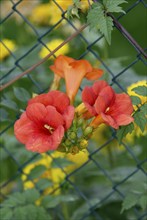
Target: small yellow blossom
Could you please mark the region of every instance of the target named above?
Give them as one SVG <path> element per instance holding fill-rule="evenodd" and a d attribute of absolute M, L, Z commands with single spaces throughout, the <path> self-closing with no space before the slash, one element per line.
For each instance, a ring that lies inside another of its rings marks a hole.
<path fill-rule="evenodd" d="M 53 40 L 47 43 L 46 44 L 47 47 L 52 51 L 62 43 L 64 41 L 61 39 L 53 39 Z M 56 53 L 55 51 L 55 55 L 57 56 L 61 54 L 67 54 L 69 51 L 69 46 L 70 45 L 66 44 L 64 46 L 60 48 Z M 40 52 L 39 55 L 42 59 L 43 58 L 49 54 L 50 53 L 48 49 L 45 47 L 43 47 Z M 54 57 L 52 56 L 51 56 L 52 58 Z"/>
<path fill-rule="evenodd" d="M 73 5 L 73 1 L 71 0 L 56 0 L 57 5 L 52 1 L 48 2 L 50 3 L 45 3 L 37 5 L 32 11 L 30 18 L 31 21 L 39 25 L 49 25 L 49 24 L 53 25 L 57 23 L 62 17 L 62 13 L 67 10 L 69 6 Z M 89 5 L 87 0 L 82 0 L 81 3 L 81 10 L 85 10 L 88 9 Z M 91 3 L 93 2 L 91 1 L 90 1 Z"/>
<path fill-rule="evenodd" d="M 16 47 L 15 48 L 15 43 L 11 40 L 7 39 L 3 39 L 2 42 L 5 44 L 3 45 L 0 41 L 0 60 L 2 60 L 9 56 L 10 54 L 9 50 L 13 52 L 14 51 Z"/>
<path fill-rule="evenodd" d="M 66 173 L 70 173 L 71 172 L 75 169 L 79 167 L 88 160 L 88 151 L 86 150 L 82 151 L 84 152 L 81 151 L 75 155 L 73 155 L 69 153 L 68 154 L 62 153 L 57 151 L 52 153 L 50 157 L 46 154 L 42 154 L 42 159 L 39 160 L 27 165 L 23 170 L 23 174 L 24 173 L 21 177 L 22 181 L 23 181 L 24 189 L 30 189 L 36 186 L 34 184 L 38 182 L 40 178 L 46 178 L 52 181 L 53 185 L 44 190 L 44 195 L 46 195 L 50 193 L 54 190 L 55 190 L 54 196 L 60 193 L 60 189 L 58 190 L 56 190 L 64 179 L 66 175 Z M 41 165 L 42 165 L 46 167 L 46 171 L 38 178 L 32 180 L 34 181 L 31 181 L 27 178 L 30 173 L 34 167 Z M 58 167 L 52 167 L 52 163 L 54 158 L 64 158 L 72 162 L 74 164 L 68 165 L 62 169 Z M 38 200 L 38 205 L 40 202 L 40 200 Z"/>

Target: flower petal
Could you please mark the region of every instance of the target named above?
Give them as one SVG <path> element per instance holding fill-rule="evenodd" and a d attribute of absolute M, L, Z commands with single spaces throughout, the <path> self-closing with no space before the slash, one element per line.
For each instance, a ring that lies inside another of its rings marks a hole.
<path fill-rule="evenodd" d="M 116 121 L 119 126 L 123 125 L 127 125 L 134 121 L 134 118 L 129 115 L 123 114 L 121 114 L 116 117 L 115 118 Z"/>
<path fill-rule="evenodd" d="M 57 148 L 61 142 L 64 135 L 64 130 L 63 126 L 59 126 L 54 132 L 51 136 L 45 135 L 39 135 L 41 136 L 35 135 L 31 136 L 29 140 L 26 145 L 26 149 L 33 152 L 43 153 L 49 150 L 53 150 L 57 149 Z"/>
<path fill-rule="evenodd" d="M 48 125 L 56 129 L 59 125 L 63 125 L 64 123 L 63 116 L 57 111 L 55 107 L 51 106 L 48 106 L 46 107 L 47 113 L 44 119 L 44 122 Z"/>
<path fill-rule="evenodd" d="M 58 91 L 53 91 L 49 92 L 50 96 L 52 99 L 52 104 L 55 108 L 56 106 L 56 108 L 59 113 L 63 113 L 69 105 L 70 103 L 70 101 L 68 97 L 65 93 Z"/>
<path fill-rule="evenodd" d="M 102 89 L 102 90 L 99 94 L 98 98 L 97 98 L 94 106 L 97 113 L 100 114 L 102 111 L 103 113 L 108 110 L 106 109 L 108 108 L 113 104 L 115 99 L 115 95 L 114 91 L 110 86 L 106 86 L 106 87 Z"/>
<path fill-rule="evenodd" d="M 93 68 L 91 72 L 86 73 L 85 77 L 89 80 L 96 80 L 100 78 L 103 74 L 103 70 L 101 69 L 99 69 Z"/>
<path fill-rule="evenodd" d="M 63 115 L 63 116 L 65 123 L 65 127 L 64 125 L 66 131 L 71 125 L 74 118 L 74 114 L 75 110 L 73 106 L 69 106 L 65 111 Z"/>
<path fill-rule="evenodd" d="M 84 103 L 88 103 L 88 104 L 93 106 L 95 102 L 96 98 L 97 97 L 93 91 L 92 87 L 89 87 L 87 86 L 83 89 L 82 94 L 82 100 Z"/>
<path fill-rule="evenodd" d="M 107 124 L 116 129 L 120 128 L 119 127 L 119 126 L 115 120 L 109 115 L 107 115 L 103 113 L 101 113 L 101 115 L 106 124 Z"/>
<path fill-rule="evenodd" d="M 17 139 L 19 141 L 24 144 L 28 141 L 29 137 L 30 136 L 34 133 L 35 133 L 37 128 L 33 122 L 27 117 L 26 112 L 25 112 L 21 115 L 20 119 L 17 120 L 14 125 L 14 132 Z"/>
<path fill-rule="evenodd" d="M 53 101 L 51 100 L 53 99 L 50 95 L 50 93 L 46 93 L 48 94 L 44 94 L 38 95 L 33 98 L 29 100 L 28 105 L 35 103 L 41 103 L 45 106 L 51 105 Z"/>
<path fill-rule="evenodd" d="M 47 112 L 46 108 L 43 104 L 39 103 L 35 103 L 28 105 L 28 107 L 26 109 L 26 113 L 28 118 L 35 123 L 39 125 L 43 123 L 45 118 L 47 114 Z"/>
<path fill-rule="evenodd" d="M 98 95 L 99 95 L 99 94 L 102 90 L 103 89 L 107 86 L 109 86 L 107 82 L 103 80 L 101 80 L 96 82 L 95 82 L 92 87 L 95 94 Z"/>
<path fill-rule="evenodd" d="M 125 114 L 129 115 L 132 114 L 133 110 L 133 106 L 130 98 L 127 94 L 116 94 L 116 97 L 114 105 L 110 108 L 110 111 L 111 115 L 116 116 L 120 114 Z"/>

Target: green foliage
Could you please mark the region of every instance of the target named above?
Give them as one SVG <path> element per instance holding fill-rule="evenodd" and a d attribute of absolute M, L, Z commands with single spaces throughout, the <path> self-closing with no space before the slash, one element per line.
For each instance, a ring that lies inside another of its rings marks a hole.
<path fill-rule="evenodd" d="M 123 126 L 118 130 L 116 136 L 117 134 L 117 138 L 118 140 L 120 144 L 122 140 L 129 132 L 131 134 L 134 129 L 134 124 L 132 123 L 126 126 Z"/>
<path fill-rule="evenodd" d="M 34 167 L 31 171 L 29 175 L 29 179 L 33 179 L 37 178 L 43 174 L 46 170 L 46 167 L 42 165 L 37 165 L 39 166 Z"/>
<path fill-rule="evenodd" d="M 70 17 L 73 18 L 73 16 L 77 16 L 75 17 L 80 18 L 79 13 L 79 9 L 81 9 L 81 4 L 80 0 L 73 0 L 73 5 L 69 6 L 67 10 L 67 16 L 68 20 Z"/>
<path fill-rule="evenodd" d="M 143 111 L 139 110 L 141 111 L 137 111 L 134 115 L 134 121 L 139 128 L 140 128 L 143 133 L 147 122 L 147 119 Z"/>
<path fill-rule="evenodd" d="M 24 220 L 28 219 L 29 220 L 35 219 L 36 220 L 50 220 L 52 219 L 50 215 L 47 212 L 44 207 L 38 206 L 35 205 L 36 200 L 39 199 L 40 195 L 38 191 L 35 189 L 30 189 L 32 190 L 28 190 L 21 193 L 18 192 L 11 195 L 2 203 L 2 207 L 0 211 L 1 217 L 4 220 L 10 220 L 15 219 Z"/>
<path fill-rule="evenodd" d="M 111 33 L 113 29 L 113 20 L 109 15 L 108 13 L 115 12 L 124 12 L 120 6 L 119 5 L 123 3 L 126 3 L 126 1 L 122 0 L 114 0 L 116 1 L 108 0 L 104 0 L 103 3 L 104 4 L 98 3 L 94 3 L 93 2 L 92 7 L 89 11 L 87 16 L 87 20 L 90 25 L 90 29 L 98 29 L 105 37 L 109 45 L 111 42 Z"/>
<path fill-rule="evenodd" d="M 132 104 L 135 105 L 139 105 L 141 102 L 140 98 L 136 96 L 130 96 L 131 100 L 132 100 Z"/>
<path fill-rule="evenodd" d="M 145 194 L 146 196 L 147 184 L 146 182 L 137 181 L 132 185 L 131 190 L 126 196 L 122 204 L 122 208 L 121 213 L 123 213 L 125 209 L 126 210 L 127 210 L 135 206 L 135 205 L 139 205 L 144 211 L 147 206 L 147 200 Z"/>
<path fill-rule="evenodd" d="M 143 96 L 147 96 L 147 86 L 139 86 L 132 89 L 132 90 L 139 95 Z"/>
<path fill-rule="evenodd" d="M 25 102 L 27 102 L 31 97 L 27 90 L 23 88 L 18 87 L 20 88 L 18 88 L 14 87 L 13 89 L 15 97 L 20 101 Z"/>

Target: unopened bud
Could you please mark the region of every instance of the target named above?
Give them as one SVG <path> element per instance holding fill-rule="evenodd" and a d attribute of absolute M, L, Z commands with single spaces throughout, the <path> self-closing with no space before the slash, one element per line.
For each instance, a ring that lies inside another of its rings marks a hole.
<path fill-rule="evenodd" d="M 73 140 L 77 138 L 77 136 L 75 132 L 70 132 L 69 134 L 69 138 L 71 138 Z"/>
<path fill-rule="evenodd" d="M 76 146 L 70 148 L 70 153 L 74 155 L 78 153 L 79 152 L 79 148 Z"/>
<path fill-rule="evenodd" d="M 66 146 L 70 146 L 71 145 L 71 141 L 68 139 L 66 139 L 65 144 Z"/>
<path fill-rule="evenodd" d="M 77 125 L 78 127 L 82 126 L 83 122 L 84 122 L 83 118 L 81 118 L 77 121 Z"/>
<path fill-rule="evenodd" d="M 80 147 L 82 148 L 86 148 L 88 145 L 88 141 L 86 139 L 82 139 L 80 142 Z"/>
<path fill-rule="evenodd" d="M 94 128 L 89 126 L 85 128 L 83 134 L 86 136 L 90 135 L 91 133 L 92 135 L 93 129 Z"/>
<path fill-rule="evenodd" d="M 62 145 L 60 145 L 57 149 L 57 151 L 62 152 L 66 152 L 66 147 Z"/>

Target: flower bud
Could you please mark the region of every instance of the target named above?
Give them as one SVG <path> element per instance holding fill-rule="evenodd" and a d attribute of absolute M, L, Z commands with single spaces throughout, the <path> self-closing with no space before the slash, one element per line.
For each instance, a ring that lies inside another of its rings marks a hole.
<path fill-rule="evenodd" d="M 86 139 L 82 139 L 79 144 L 81 148 L 86 148 L 88 145 L 88 141 Z"/>
<path fill-rule="evenodd" d="M 78 127 L 82 126 L 83 122 L 84 122 L 83 118 L 81 118 L 77 121 L 77 125 Z"/>
<path fill-rule="evenodd" d="M 69 134 L 69 138 L 71 138 L 73 140 L 77 138 L 77 134 L 74 132 L 70 132 Z"/>
<path fill-rule="evenodd" d="M 90 135 L 90 133 L 91 135 L 93 131 L 93 127 L 89 126 L 85 128 L 83 134 L 86 136 Z"/>
<path fill-rule="evenodd" d="M 79 148 L 76 146 L 70 148 L 70 153 L 74 155 L 78 153 L 79 152 Z"/>
<path fill-rule="evenodd" d="M 71 141 L 68 139 L 66 139 L 65 144 L 66 146 L 70 146 L 71 145 Z"/>

